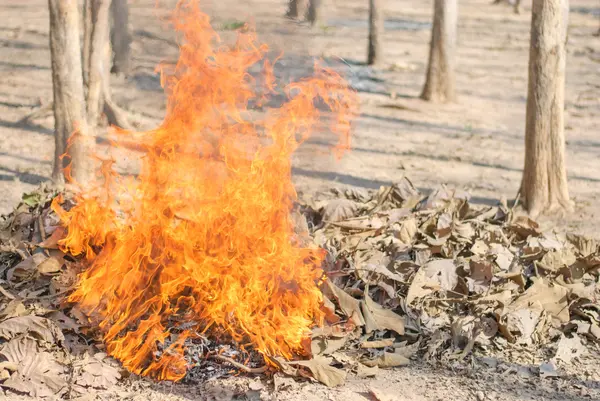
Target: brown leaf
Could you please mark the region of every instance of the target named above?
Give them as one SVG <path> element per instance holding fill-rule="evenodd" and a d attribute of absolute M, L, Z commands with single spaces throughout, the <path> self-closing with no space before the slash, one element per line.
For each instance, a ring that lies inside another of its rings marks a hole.
<path fill-rule="evenodd" d="M 570 318 L 567 298 L 568 290 L 562 286 L 556 285 L 552 286 L 546 281 L 542 279 L 536 279 L 532 285 L 508 307 L 514 310 L 521 308 L 528 308 L 533 306 L 537 303 L 541 308 L 547 312 L 561 323 L 568 323 Z"/>
<path fill-rule="evenodd" d="M 369 348 L 377 349 L 378 348 L 383 348 L 391 346 L 394 344 L 394 339 L 390 338 L 388 339 L 379 340 L 371 341 L 364 341 L 360 343 L 360 348 L 366 349 Z"/>
<path fill-rule="evenodd" d="M 407 244 L 412 244 L 418 230 L 416 219 L 411 217 L 411 218 L 405 220 L 400 224 L 400 228 L 394 232 L 395 237 L 399 239 L 402 243 Z"/>
<path fill-rule="evenodd" d="M 49 249 L 59 249 L 58 241 L 62 240 L 66 235 L 66 228 L 59 226 L 54 230 L 50 236 L 43 241 L 38 244 L 39 247 Z"/>
<path fill-rule="evenodd" d="M 329 358 L 319 357 L 319 356 L 310 360 L 304 361 L 294 361 L 289 363 L 306 367 L 311 371 L 314 378 L 320 382 L 330 387 L 338 386 L 344 383 L 347 375 L 345 371 L 330 366 L 331 361 Z"/>
<path fill-rule="evenodd" d="M 415 300 L 431 294 L 438 290 L 443 290 L 450 291 L 454 289 L 458 282 L 458 278 L 453 260 L 448 259 L 430 260 L 418 270 L 409 288 L 406 299 L 407 306 Z"/>
<path fill-rule="evenodd" d="M 23 337 L 9 341 L 3 348 L 0 353 L 7 361 L 16 364 L 17 370 L 11 377 L 2 384 L 3 387 L 12 389 L 38 398 L 55 396 L 67 389 L 67 383 L 63 377 L 66 371 L 65 367 L 57 361 L 51 353 L 38 349 L 37 342 L 30 338 Z"/>
<path fill-rule="evenodd" d="M 15 283 L 31 278 L 36 272 L 37 266 L 41 263 L 47 258 L 44 254 L 40 252 L 33 255 L 25 259 L 21 262 L 12 268 L 7 272 L 7 277 L 8 281 Z"/>
<path fill-rule="evenodd" d="M 354 298 L 338 287 L 329 280 L 326 280 L 326 287 L 335 298 L 343 313 L 352 320 L 358 326 L 363 326 L 365 323 L 360 307 L 360 301 Z"/>
<path fill-rule="evenodd" d="M 37 270 L 40 274 L 45 275 L 52 275 L 60 273 L 64 260 L 62 257 L 55 256 L 47 258 L 43 261 L 37 266 Z"/>
<path fill-rule="evenodd" d="M 365 359 L 361 361 L 364 365 L 371 367 L 376 366 L 381 368 L 390 367 L 405 366 L 410 364 L 410 360 L 401 354 L 389 352 L 384 352 L 383 354 L 373 359 Z"/>
<path fill-rule="evenodd" d="M 567 236 L 567 240 L 572 244 L 573 244 L 581 256 L 585 257 L 596 252 L 598 249 L 598 244 L 595 239 L 584 237 L 586 236 L 577 235 L 570 233 Z"/>
<path fill-rule="evenodd" d="M 544 255 L 542 259 L 538 262 L 541 267 L 552 272 L 556 272 L 563 267 L 567 267 L 571 265 L 576 262 L 576 257 L 570 249 L 566 248 L 561 248 L 563 249 L 548 252 Z"/>
<path fill-rule="evenodd" d="M 74 364 L 75 374 L 75 383 L 81 386 L 94 388 L 97 389 L 106 389 L 117 383 L 121 376 L 119 372 L 116 368 L 97 358 L 88 358 L 90 357 L 78 361 Z"/>
<path fill-rule="evenodd" d="M 327 222 L 338 222 L 346 220 L 356 215 L 359 206 L 356 202 L 346 199 L 334 199 L 327 204 L 324 208 L 323 213 L 323 220 Z"/>
<path fill-rule="evenodd" d="M 361 309 L 365 318 L 365 322 L 369 322 L 370 324 L 374 324 L 374 327 L 366 327 L 367 334 L 375 330 L 391 330 L 401 335 L 404 335 L 404 326 L 405 322 L 403 318 L 390 310 L 384 308 L 372 300 L 365 290 L 365 298 L 361 305 Z"/>
<path fill-rule="evenodd" d="M 0 337 L 9 340 L 20 334 L 28 333 L 40 339 L 49 343 L 59 343 L 65 340 L 61 331 L 56 325 L 55 323 L 48 319 L 36 316 L 20 316 L 18 317 L 10 318 L 0 323 Z"/>
<path fill-rule="evenodd" d="M 356 368 L 356 374 L 358 378 L 374 377 L 379 371 L 379 367 L 377 366 L 369 367 L 363 364 L 358 362 Z"/>
<path fill-rule="evenodd" d="M 539 230 L 539 224 L 534 221 L 526 216 L 516 216 L 508 227 L 513 231 L 519 235 L 524 239 L 530 236 L 538 236 L 542 233 Z"/>
<path fill-rule="evenodd" d="M 347 337 L 335 338 L 329 338 L 317 337 L 312 339 L 311 344 L 311 350 L 313 356 L 320 355 L 329 355 L 337 351 L 343 347 L 346 343 L 348 339 Z"/>

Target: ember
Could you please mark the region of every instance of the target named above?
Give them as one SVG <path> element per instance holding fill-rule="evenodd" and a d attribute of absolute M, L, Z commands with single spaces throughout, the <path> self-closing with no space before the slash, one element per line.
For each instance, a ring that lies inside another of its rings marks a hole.
<path fill-rule="evenodd" d="M 315 66 L 315 76 L 285 87 L 289 102 L 268 112 L 263 120 L 250 119 L 247 105 L 277 91 L 271 65 L 266 58 L 268 46 L 257 43 L 254 32 L 244 28 L 233 47 L 225 47 L 195 2 L 179 2 L 173 17 L 174 28 L 185 38 L 177 65 L 169 74 L 162 70 L 162 81 L 169 98 L 164 122 L 155 130 L 136 135 L 146 153 L 140 174 L 134 179 L 115 173 L 110 160 L 103 163 L 101 183 L 80 191 L 71 209 L 63 208 L 58 197 L 52 206 L 69 232 L 59 245 L 73 255 L 85 255 L 77 289 L 70 297 L 102 330 L 108 351 L 130 371 L 164 380 L 180 380 L 185 374 L 184 341 L 201 333 L 256 349 L 264 355 L 290 358 L 305 353 L 302 343 L 314 325 L 323 322 L 322 297 L 319 287 L 324 250 L 297 246 L 290 214 L 296 195 L 291 179 L 291 155 L 311 132 L 320 115 L 315 99 L 325 103 L 335 116 L 331 129 L 339 135 L 338 150 L 348 149 L 350 121 L 358 104 L 355 95 L 336 72 Z M 260 62 L 264 73 L 260 80 L 253 80 L 248 71 Z M 133 133 L 122 132 L 120 143 L 133 140 Z M 171 345 L 160 354 L 168 337 Z"/>

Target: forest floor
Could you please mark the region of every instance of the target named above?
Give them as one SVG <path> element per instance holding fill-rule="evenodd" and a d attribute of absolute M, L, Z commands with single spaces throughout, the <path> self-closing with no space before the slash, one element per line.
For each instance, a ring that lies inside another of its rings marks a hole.
<path fill-rule="evenodd" d="M 275 72 L 285 82 L 310 74 L 314 56 L 341 70 L 360 92 L 361 114 L 354 127 L 352 151 L 339 161 L 325 154 L 331 141 L 326 132 L 319 133 L 299 150 L 294 159 L 294 177 L 298 190 L 309 193 L 323 188 L 347 185 L 375 189 L 406 176 L 424 192 L 443 184 L 470 192 L 473 203 L 496 203 L 500 198 L 513 199 L 518 191 L 522 172 L 531 2 L 525 0 L 522 15 L 514 15 L 508 5 L 491 6 L 491 0 L 465 0 L 460 2 L 457 72 L 458 103 L 449 105 L 428 104 L 418 98 L 424 81 L 431 25 L 432 1 L 385 0 L 384 64 L 376 70 L 366 67 L 368 1 L 326 0 L 323 24 L 315 28 L 285 20 L 286 0 L 207 0 L 205 7 L 226 39 L 232 36 L 231 28 L 240 22 L 255 21 L 260 40 L 285 53 Z M 50 179 L 53 153 L 53 118 L 51 112 L 27 122 L 23 118 L 52 101 L 47 2 L 43 0 L 26 0 L 0 3 L 0 175 L 0 214 L 9 212 L 25 193 Z M 545 221 L 544 225 L 600 238 L 597 222 L 600 214 L 600 37 L 593 37 L 599 26 L 600 6 L 597 0 L 571 0 L 571 7 L 566 86 L 566 127 L 569 188 L 576 212 L 563 218 Z M 459 372 L 419 365 L 381 373 L 375 380 L 354 379 L 338 390 L 315 385 L 300 385 L 277 395 L 276 400 L 367 400 L 370 387 L 394 394 L 397 400 L 536 400 L 540 399 L 589 400 L 589 387 L 600 387 L 600 375 L 597 363 L 563 379 L 543 379 L 511 373 Z M 133 36 L 133 70 L 128 77 L 113 77 L 113 97 L 148 129 L 159 124 L 165 111 L 165 99 L 155 68 L 159 62 L 175 62 L 179 51 L 175 35 L 160 20 L 175 2 L 147 0 L 130 1 Z M 170 400 L 227 399 L 226 392 L 220 395 L 216 388 L 239 388 L 239 379 L 215 383 L 212 391 L 179 385 L 155 384 L 132 378 L 122 389 L 106 393 L 103 399 Z M 584 376 L 594 380 L 573 386 L 571 380 L 582 381 Z"/>

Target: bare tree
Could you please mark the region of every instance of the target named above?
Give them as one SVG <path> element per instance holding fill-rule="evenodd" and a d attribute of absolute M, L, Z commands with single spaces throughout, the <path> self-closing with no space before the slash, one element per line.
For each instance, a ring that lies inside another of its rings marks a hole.
<path fill-rule="evenodd" d="M 53 103 L 55 122 L 55 157 L 52 177 L 55 183 L 60 184 L 64 183 L 64 176 L 63 172 L 64 164 L 70 160 L 72 176 L 80 183 L 87 182 L 90 172 L 88 154 L 90 143 L 90 138 L 86 120 L 80 51 L 78 0 L 48 0 L 50 19 L 50 45 L 52 70 L 53 92 L 54 96 Z M 67 152 L 67 140 L 76 130 L 80 134 L 75 136 L 73 144 L 68 149 L 69 158 L 61 160 L 61 156 Z"/>
<path fill-rule="evenodd" d="M 314 26 L 318 24 L 321 20 L 322 4 L 322 0 L 310 0 L 308 7 L 307 14 L 307 19 L 310 23 L 310 24 Z"/>
<path fill-rule="evenodd" d="M 289 18 L 293 18 L 294 19 L 303 17 L 306 11 L 307 7 L 307 0 L 289 0 L 289 4 L 287 14 L 286 14 Z"/>
<path fill-rule="evenodd" d="M 109 124 L 129 129 L 130 127 L 126 112 L 119 108 L 112 99 L 110 88 L 110 73 L 111 57 L 109 18 L 111 0 L 86 0 L 85 10 L 89 11 L 90 17 L 84 18 L 85 24 L 90 24 L 84 28 L 84 36 L 89 32 L 89 46 L 83 49 L 84 53 L 83 58 L 87 63 L 87 75 L 83 78 L 87 85 L 87 106 L 88 122 L 91 127 L 95 127 L 99 123 L 102 112 L 106 115 Z"/>
<path fill-rule="evenodd" d="M 520 192 L 524 206 L 533 217 L 545 212 L 569 211 L 572 207 L 569 197 L 565 162 L 564 109 L 566 51 L 569 5 L 567 0 L 533 0 L 532 10 L 527 107 L 526 115 L 525 156 L 524 169 Z"/>
<path fill-rule="evenodd" d="M 85 22 L 91 22 L 91 28 L 85 28 L 90 32 L 90 40 L 88 60 L 89 61 L 87 83 L 87 106 L 88 120 L 90 125 L 94 126 L 98 123 L 104 103 L 104 93 L 103 81 L 107 78 L 105 73 L 109 70 L 107 65 L 109 50 L 109 20 L 110 0 L 87 0 L 91 5 L 91 18 Z"/>
<path fill-rule="evenodd" d="M 113 60 L 111 72 L 127 74 L 130 68 L 131 46 L 131 36 L 129 26 L 129 6 L 127 0 L 113 0 L 111 6 L 112 27 L 111 32 L 111 42 L 113 53 Z"/>
<path fill-rule="evenodd" d="M 369 65 L 374 65 L 381 61 L 381 44 L 384 28 L 384 15 L 380 7 L 380 0 L 369 0 L 369 33 L 368 56 L 367 61 Z"/>
<path fill-rule="evenodd" d="M 429 58 L 426 80 L 421 96 L 422 99 L 435 102 L 450 102 L 456 100 L 455 83 L 455 63 L 458 3 L 458 0 L 434 0 L 434 13 Z"/>

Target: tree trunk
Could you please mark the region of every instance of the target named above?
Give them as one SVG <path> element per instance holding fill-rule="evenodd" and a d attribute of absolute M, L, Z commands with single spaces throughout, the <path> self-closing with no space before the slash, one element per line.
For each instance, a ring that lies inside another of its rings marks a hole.
<path fill-rule="evenodd" d="M 109 43 L 109 18 L 110 0 L 88 0 L 91 4 L 91 35 L 89 51 L 89 69 L 87 99 L 87 111 L 89 124 L 93 127 L 97 125 L 104 105 L 104 90 L 105 86 L 104 82 L 107 78 L 107 73 L 110 69 L 107 64 L 110 59 L 107 55 Z"/>
<path fill-rule="evenodd" d="M 451 102 L 456 100 L 455 85 L 455 74 L 454 67 L 455 61 L 458 6 L 458 0 L 434 0 L 434 13 L 428 66 L 426 80 L 423 91 L 421 95 L 422 99 L 434 102 Z"/>
<path fill-rule="evenodd" d="M 84 0 L 83 13 L 83 25 L 84 23 L 83 36 L 82 63 L 83 69 L 83 81 L 86 88 L 88 87 L 90 60 L 89 61 L 91 43 L 92 27 L 92 0 Z"/>
<path fill-rule="evenodd" d="M 302 18 L 305 14 L 306 12 L 307 0 L 290 0 L 288 10 L 286 16 L 293 19 Z"/>
<path fill-rule="evenodd" d="M 322 6 L 322 0 L 310 0 L 310 1 L 307 12 L 307 19 L 310 23 L 313 26 L 317 25 L 321 20 L 321 13 L 322 9 L 321 4 Z"/>
<path fill-rule="evenodd" d="M 569 211 L 572 207 L 569 197 L 565 161 L 565 145 L 563 111 L 564 103 L 566 56 L 566 48 L 569 5 L 567 0 L 534 0 L 532 5 L 531 36 L 529 62 L 528 93 L 526 115 L 525 154 L 524 170 L 520 193 L 525 207 L 532 216 L 555 211 Z"/>
<path fill-rule="evenodd" d="M 129 27 L 129 8 L 127 0 L 113 0 L 111 6 L 112 23 L 111 40 L 112 50 L 114 54 L 111 72 L 127 74 L 130 70 L 131 38 Z"/>
<path fill-rule="evenodd" d="M 369 0 L 369 33 L 368 56 L 368 65 L 374 65 L 379 63 L 381 58 L 381 44 L 384 28 L 384 15 L 380 7 L 380 0 Z"/>
<path fill-rule="evenodd" d="M 63 170 L 66 163 L 70 162 L 72 176 L 80 183 L 86 183 L 90 175 L 89 154 L 90 139 L 85 116 L 79 32 L 78 0 L 48 0 L 50 20 L 50 42 L 53 88 L 54 99 L 53 99 L 55 123 L 55 157 L 52 177 L 55 183 L 60 184 L 64 183 L 64 175 Z M 67 141 L 76 130 L 80 134 L 73 137 L 72 145 L 67 148 Z M 61 156 L 66 153 L 70 156 L 61 160 Z"/>

